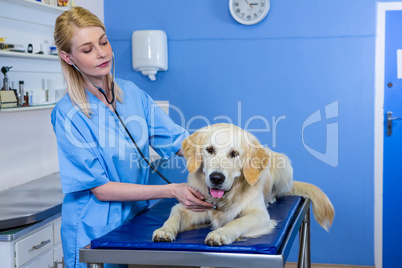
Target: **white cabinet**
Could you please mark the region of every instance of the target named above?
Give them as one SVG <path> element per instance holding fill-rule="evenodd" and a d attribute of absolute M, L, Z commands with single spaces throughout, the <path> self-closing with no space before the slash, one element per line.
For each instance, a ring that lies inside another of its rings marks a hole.
<path fill-rule="evenodd" d="M 23 266 L 20 267 L 22 268 L 53 268 L 53 256 L 51 251 L 47 251 L 47 252 L 43 254 L 29 263 Z"/>
<path fill-rule="evenodd" d="M 63 262 L 63 254 L 61 240 L 61 236 L 60 232 L 61 226 L 61 220 L 59 219 L 53 223 L 54 246 L 53 249 L 53 258 L 54 264 L 53 268 L 62 268 L 64 267 Z"/>
<path fill-rule="evenodd" d="M 19 241 L 15 243 L 15 262 L 17 267 L 19 267 L 26 263 L 30 260 L 44 253 L 49 251 L 53 246 L 53 225 L 49 225 L 39 230 Z"/>
<path fill-rule="evenodd" d="M 63 266 L 63 257 L 60 233 L 61 219 L 59 214 L 55 219 L 48 219 L 28 227 L 28 231 L 21 229 L 16 233 L 18 238 L 8 241 L 0 241 L 0 268 L 62 268 Z M 24 233 L 20 237 L 18 233 Z"/>
<path fill-rule="evenodd" d="M 60 242 L 59 244 L 55 245 L 53 249 L 53 264 L 54 262 L 53 268 L 63 268 L 64 266 L 63 259 L 63 255 L 62 246 Z"/>

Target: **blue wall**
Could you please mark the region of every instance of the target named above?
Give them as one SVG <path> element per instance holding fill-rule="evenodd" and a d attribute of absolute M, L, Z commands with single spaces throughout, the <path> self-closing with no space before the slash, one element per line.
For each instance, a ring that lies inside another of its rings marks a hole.
<path fill-rule="evenodd" d="M 157 100 L 168 100 L 183 112 L 186 126 L 191 132 L 207 123 L 203 120 L 195 120 L 188 126 L 189 120 L 195 116 L 203 116 L 211 123 L 228 120 L 214 118 L 218 116 L 228 116 L 233 123 L 244 128 L 247 121 L 254 116 L 265 118 L 271 130 L 264 132 L 253 132 L 263 144 L 267 144 L 274 150 L 286 153 L 293 162 L 295 179 L 312 183 L 322 188 L 331 199 L 336 210 L 336 217 L 330 233 L 326 233 L 316 222 L 312 222 L 312 261 L 316 263 L 330 263 L 364 265 L 374 265 L 374 187 L 373 163 L 375 18 L 376 5 L 374 0 L 301 1 L 297 0 L 272 1 L 270 12 L 265 20 L 254 26 L 242 26 L 231 18 L 228 8 L 228 0 L 206 0 L 200 1 L 178 0 L 146 0 L 118 1 L 104 0 L 104 6 L 107 32 L 115 53 L 117 63 L 116 70 L 117 76 L 133 81 Z M 131 52 L 131 35 L 134 30 L 161 29 L 167 32 L 169 51 L 169 71 L 157 73 L 157 82 L 152 82 L 132 69 Z M 334 146 L 335 150 L 331 152 L 329 164 L 324 162 L 322 157 L 311 155 L 306 146 L 325 154 L 326 144 Z M 320 111 L 322 120 L 310 125 L 304 129 L 304 141 L 302 137 L 303 124 L 315 111 Z M 251 122 L 249 128 L 262 129 L 265 125 L 263 120 L 257 119 Z M 295 244 L 288 261 L 296 261 L 297 249 Z M 179 114 L 171 109 L 171 114 L 176 122 L 180 121 Z M 334 128 L 328 130 L 335 136 L 326 137 L 327 126 Z M 274 120 L 282 119 L 273 130 Z"/>

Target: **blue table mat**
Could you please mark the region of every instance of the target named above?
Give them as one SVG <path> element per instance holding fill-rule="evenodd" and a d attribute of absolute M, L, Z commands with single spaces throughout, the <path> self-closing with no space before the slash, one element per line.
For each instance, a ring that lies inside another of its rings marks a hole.
<path fill-rule="evenodd" d="M 279 199 L 273 204 L 267 207 L 271 218 L 279 222 L 271 234 L 261 236 L 257 238 L 250 238 L 235 242 L 230 245 L 215 247 L 209 246 L 204 244 L 204 239 L 211 230 L 210 228 L 204 228 L 186 231 L 179 234 L 174 242 L 153 242 L 152 237 L 153 231 L 161 227 L 169 216 L 171 208 L 178 201 L 174 199 L 165 199 L 160 201 L 150 208 L 144 211 L 129 221 L 98 239 L 92 240 L 91 245 L 91 249 L 117 249 L 160 250 L 218 252 L 241 253 L 257 253 L 275 255 L 280 247 L 286 235 L 294 217 L 301 203 L 302 198 L 297 196 L 286 196 Z"/>

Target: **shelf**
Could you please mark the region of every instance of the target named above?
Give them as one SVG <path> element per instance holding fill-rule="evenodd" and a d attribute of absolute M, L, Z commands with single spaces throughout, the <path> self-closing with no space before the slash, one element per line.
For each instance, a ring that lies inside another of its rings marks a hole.
<path fill-rule="evenodd" d="M 20 107 L 6 108 L 4 108 L 0 109 L 0 111 L 1 113 L 6 112 L 19 112 L 35 110 L 50 109 L 54 108 L 55 106 L 55 104 L 44 104 L 42 105 L 36 105 Z"/>
<path fill-rule="evenodd" d="M 62 7 L 54 6 L 40 2 L 32 0 L 0 0 L 0 2 L 8 2 L 17 5 L 32 8 L 39 10 L 54 12 L 57 12 L 61 14 L 63 12 L 69 9 L 71 7 L 65 6 L 67 7 Z"/>
<path fill-rule="evenodd" d="M 58 56 L 56 55 L 50 55 L 38 54 L 34 54 L 23 52 L 16 52 L 0 50 L 0 56 L 10 57 L 27 58 L 33 59 L 50 60 L 58 60 Z"/>

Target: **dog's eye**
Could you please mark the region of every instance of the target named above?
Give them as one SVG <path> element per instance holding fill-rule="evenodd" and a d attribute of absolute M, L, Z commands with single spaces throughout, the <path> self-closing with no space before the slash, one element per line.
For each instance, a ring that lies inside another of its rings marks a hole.
<path fill-rule="evenodd" d="M 211 146 L 210 146 L 206 148 L 206 151 L 211 154 L 214 152 L 214 148 Z"/>
<path fill-rule="evenodd" d="M 232 152 L 231 150 L 230 156 L 233 158 L 237 157 L 239 154 L 239 152 L 234 150 Z"/>

